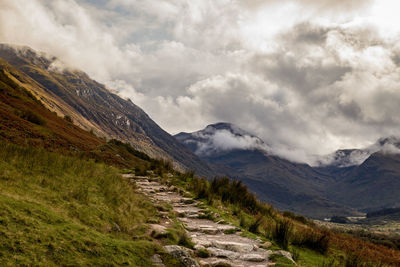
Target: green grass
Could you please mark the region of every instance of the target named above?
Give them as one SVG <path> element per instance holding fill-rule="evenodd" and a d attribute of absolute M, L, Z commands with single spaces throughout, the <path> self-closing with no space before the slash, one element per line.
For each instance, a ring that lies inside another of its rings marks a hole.
<path fill-rule="evenodd" d="M 153 205 L 135 192 L 131 185 L 120 176 L 117 169 L 87 160 L 64 156 L 42 150 L 0 143 L 0 266 L 26 265 L 51 266 L 112 266 L 116 265 L 139 266 L 151 266 L 149 259 L 155 252 L 163 254 L 160 248 L 148 235 L 146 221 L 156 217 L 157 211 Z"/>

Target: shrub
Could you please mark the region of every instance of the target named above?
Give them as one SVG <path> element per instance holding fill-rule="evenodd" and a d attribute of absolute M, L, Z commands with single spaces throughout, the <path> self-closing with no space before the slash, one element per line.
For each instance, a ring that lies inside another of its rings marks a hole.
<path fill-rule="evenodd" d="M 64 118 L 67 122 L 72 123 L 73 123 L 73 122 L 72 118 L 68 115 L 65 115 Z"/>
<path fill-rule="evenodd" d="M 298 230 L 295 237 L 292 242 L 295 245 L 308 248 L 318 252 L 322 254 L 326 254 L 327 253 L 329 249 L 330 237 L 330 233 L 327 231 L 315 231 L 317 230 L 307 228 L 307 229 Z"/>
<path fill-rule="evenodd" d="M 293 226 L 292 222 L 286 219 L 282 219 L 284 220 L 279 220 L 277 221 L 274 229 L 272 235 L 274 239 L 282 248 L 287 249 L 289 245 L 291 237 L 292 236 Z"/>
<path fill-rule="evenodd" d="M 314 223 L 309 219 L 301 215 L 298 215 L 292 212 L 288 211 L 284 211 L 283 214 L 283 216 L 287 217 L 302 223 L 305 224 L 310 225 L 314 225 Z"/>
<path fill-rule="evenodd" d="M 178 245 L 180 245 L 188 248 L 193 249 L 194 244 L 193 243 L 190 239 L 185 232 L 181 231 L 179 232 L 178 233 Z"/>
<path fill-rule="evenodd" d="M 332 218 L 331 216 L 330 222 L 344 224 L 348 223 L 349 221 L 346 217 L 342 216 L 333 216 Z"/>
<path fill-rule="evenodd" d="M 248 230 L 253 233 L 258 234 L 259 232 L 259 226 L 261 225 L 263 218 L 261 215 L 258 215 L 255 220 L 251 223 Z"/>
<path fill-rule="evenodd" d="M 32 123 L 39 125 L 45 125 L 46 123 L 44 119 L 36 113 L 30 110 L 21 110 L 23 111 L 19 111 L 17 115 L 21 117 L 21 118 L 26 120 Z"/>
<path fill-rule="evenodd" d="M 197 251 L 196 250 L 196 255 L 201 258 L 206 258 L 210 257 L 210 256 L 209 252 L 205 249 L 201 249 Z"/>

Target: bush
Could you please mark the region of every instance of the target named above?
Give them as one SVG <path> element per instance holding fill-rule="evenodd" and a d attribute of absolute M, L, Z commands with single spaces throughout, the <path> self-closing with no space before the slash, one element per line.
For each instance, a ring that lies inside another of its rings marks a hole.
<path fill-rule="evenodd" d="M 282 219 L 284 220 L 279 220 L 277 221 L 274 229 L 273 230 L 272 235 L 275 241 L 284 249 L 288 249 L 288 247 L 290 243 L 291 235 L 292 237 L 293 226 L 292 222 L 286 219 Z"/>
<path fill-rule="evenodd" d="M 40 116 L 34 112 L 30 110 L 23 110 L 16 113 L 18 113 L 17 115 L 23 119 L 24 119 L 32 123 L 39 125 L 45 125 L 46 123 L 44 119 Z"/>
<path fill-rule="evenodd" d="M 201 258 L 206 258 L 210 257 L 210 256 L 209 252 L 205 249 L 201 249 L 197 251 L 196 250 L 196 255 Z"/>
<path fill-rule="evenodd" d="M 331 216 L 330 222 L 344 224 L 349 223 L 349 221 L 346 217 L 342 216 L 333 216 L 332 218 Z"/>
<path fill-rule="evenodd" d="M 288 211 L 284 211 L 283 214 L 283 216 L 287 217 L 302 223 L 305 224 L 310 225 L 314 225 L 314 223 L 309 219 L 301 215 L 296 215 L 295 213 Z"/>
<path fill-rule="evenodd" d="M 178 232 L 178 245 L 180 245 L 188 248 L 193 249 L 194 244 L 193 243 L 190 239 L 185 232 L 181 231 L 183 232 Z"/>
<path fill-rule="evenodd" d="M 255 220 L 251 223 L 248 230 L 253 233 L 258 234 L 259 232 L 259 226 L 261 225 L 263 218 L 261 215 L 258 215 Z"/>
<path fill-rule="evenodd" d="M 72 118 L 68 115 L 65 115 L 64 118 L 67 122 L 72 123 L 73 123 L 73 122 Z"/>
<path fill-rule="evenodd" d="M 317 231 L 313 229 L 304 229 L 302 230 L 298 230 L 295 237 L 292 242 L 295 245 L 302 247 L 306 247 L 313 250 L 318 252 L 324 255 L 328 252 L 329 248 L 330 238 L 330 233 L 327 231 Z"/>

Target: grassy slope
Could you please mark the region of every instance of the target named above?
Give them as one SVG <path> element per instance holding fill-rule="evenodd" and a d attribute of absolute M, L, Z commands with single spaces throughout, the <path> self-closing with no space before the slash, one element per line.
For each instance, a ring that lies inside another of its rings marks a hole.
<path fill-rule="evenodd" d="M 18 77 L 21 81 L 25 76 L 0 58 L 0 139 L 14 144 L 25 145 L 44 148 L 50 151 L 56 151 L 65 154 L 84 156 L 108 163 L 114 165 L 122 167 L 128 167 L 146 164 L 141 156 L 137 156 L 125 146 L 116 142 L 108 142 L 78 127 L 45 108 L 25 87 L 22 87 L 17 84 L 14 77 Z M 35 84 L 26 84 L 26 87 L 33 86 Z"/>
<path fill-rule="evenodd" d="M 149 266 L 149 257 L 159 248 L 147 238 L 145 221 L 156 216 L 156 211 L 152 204 L 136 194 L 133 188 L 119 175 L 117 170 L 111 167 L 90 161 L 63 156 L 41 150 L 0 143 L 0 265 L 40 264 L 44 266 L 57 265 L 87 265 L 124 264 L 140 266 Z"/>

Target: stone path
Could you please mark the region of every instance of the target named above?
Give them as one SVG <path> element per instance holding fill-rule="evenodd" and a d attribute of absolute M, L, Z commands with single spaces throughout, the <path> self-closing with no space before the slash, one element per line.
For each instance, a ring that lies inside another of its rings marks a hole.
<path fill-rule="evenodd" d="M 195 244 L 193 251 L 175 246 L 166 246 L 166 250 L 172 254 L 181 255 L 178 257 L 183 257 L 181 261 L 185 262 L 185 266 L 221 266 L 244 267 L 253 267 L 270 266 L 274 264 L 269 261 L 269 256 L 276 252 L 262 248 L 259 241 L 240 236 L 240 229 L 222 220 L 215 222 L 208 218 L 209 212 L 199 207 L 201 203 L 190 198 L 182 197 L 174 186 L 168 187 L 161 184 L 156 178 L 152 178 L 140 176 L 123 175 L 136 183 L 139 192 L 143 193 L 156 204 L 167 203 L 171 205 L 179 220 L 183 223 L 188 235 Z M 209 258 L 195 258 L 194 262 L 189 258 L 189 254 L 196 255 L 195 250 L 208 251 Z M 164 220 L 160 223 L 162 227 L 167 227 L 171 222 L 166 214 L 163 214 Z M 153 226 L 153 229 L 164 230 L 157 226 Z M 286 254 L 291 258 L 290 253 Z M 156 266 L 161 266 L 159 262 Z"/>

